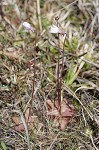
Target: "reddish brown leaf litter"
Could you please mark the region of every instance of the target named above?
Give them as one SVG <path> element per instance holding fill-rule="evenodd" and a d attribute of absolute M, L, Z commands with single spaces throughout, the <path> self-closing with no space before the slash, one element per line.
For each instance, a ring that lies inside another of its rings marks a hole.
<path fill-rule="evenodd" d="M 61 113 L 59 113 L 59 108 L 58 101 L 54 101 L 56 102 L 54 104 L 51 100 L 47 100 L 48 111 L 47 115 L 51 117 L 53 120 L 53 126 L 58 127 L 60 127 L 61 130 L 63 130 L 67 127 L 68 123 L 72 122 L 76 114 L 76 110 L 74 106 L 72 104 L 68 104 L 67 100 L 63 100 L 61 103 Z"/>
<path fill-rule="evenodd" d="M 37 129 L 37 125 L 38 125 L 39 131 L 43 126 L 43 124 L 38 121 L 38 117 L 36 116 L 32 116 L 29 114 L 29 110 L 28 108 L 25 114 L 25 121 L 28 128 L 28 130 Z M 12 119 L 14 123 L 13 128 L 17 131 L 24 132 L 25 130 L 24 126 L 21 120 L 20 115 L 19 117 L 15 116 L 13 117 L 12 118 Z"/>

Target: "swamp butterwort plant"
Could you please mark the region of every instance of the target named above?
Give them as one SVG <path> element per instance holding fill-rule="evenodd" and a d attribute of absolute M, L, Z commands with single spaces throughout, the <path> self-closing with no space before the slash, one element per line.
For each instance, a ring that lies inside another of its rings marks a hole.
<path fill-rule="evenodd" d="M 22 24 L 25 29 L 29 31 L 35 32 L 35 49 L 33 50 L 34 56 L 34 77 L 32 91 L 32 100 L 34 97 L 34 88 L 35 76 L 36 68 L 35 70 L 36 66 L 36 52 L 35 54 L 36 48 L 36 33 L 33 27 L 27 22 L 23 22 L 23 24 Z"/>
<path fill-rule="evenodd" d="M 72 118 L 74 117 L 76 112 L 74 106 L 71 104 L 69 105 L 67 100 L 65 99 L 62 100 L 62 75 L 64 68 L 64 49 L 66 37 L 66 33 L 62 31 L 59 27 L 59 22 L 58 24 L 59 18 L 60 17 L 56 17 L 55 19 L 56 23 L 56 25 L 52 25 L 49 31 L 50 33 L 57 34 L 58 36 L 58 60 L 57 65 L 58 63 L 57 74 L 57 87 L 58 97 L 58 101 L 54 101 L 54 104 L 51 100 L 47 100 L 47 102 L 48 110 L 49 110 L 47 114 L 52 117 L 54 118 L 53 121 L 54 128 L 55 127 L 60 127 L 61 130 L 64 130 L 68 123 L 71 122 Z M 62 66 L 60 63 L 60 36 L 65 36 L 63 45 L 62 56 Z"/>
<path fill-rule="evenodd" d="M 34 89 L 35 83 L 36 69 L 36 39 L 37 35 L 33 27 L 27 22 L 23 22 L 22 24 L 25 29 L 29 31 L 35 32 L 35 49 L 33 50 L 34 58 L 34 77 L 32 85 L 32 90 L 31 103 L 30 105 L 32 106 L 32 102 L 34 98 Z M 30 108 L 28 119 L 29 120 L 31 110 Z"/>
<path fill-rule="evenodd" d="M 58 95 L 58 104 L 59 108 L 58 108 L 61 115 L 61 97 L 62 93 L 61 95 L 62 87 L 62 75 L 64 68 L 64 47 L 66 38 L 66 33 L 62 31 L 59 27 L 59 21 L 58 23 L 59 19 L 59 18 L 58 15 L 55 19 L 57 25 L 52 25 L 50 28 L 49 32 L 53 34 L 57 34 L 58 36 L 58 64 L 57 77 L 57 81 Z M 65 35 L 64 43 L 63 45 L 63 49 L 62 64 L 62 69 L 60 69 L 60 35 L 64 35 L 63 36 Z"/>

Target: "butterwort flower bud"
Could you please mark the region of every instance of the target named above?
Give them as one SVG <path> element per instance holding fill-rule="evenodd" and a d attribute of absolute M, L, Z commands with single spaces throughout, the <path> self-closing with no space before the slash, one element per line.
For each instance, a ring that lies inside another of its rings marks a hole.
<path fill-rule="evenodd" d="M 25 29 L 30 30 L 33 32 L 34 32 L 34 28 L 27 22 L 23 22 L 22 24 Z"/>

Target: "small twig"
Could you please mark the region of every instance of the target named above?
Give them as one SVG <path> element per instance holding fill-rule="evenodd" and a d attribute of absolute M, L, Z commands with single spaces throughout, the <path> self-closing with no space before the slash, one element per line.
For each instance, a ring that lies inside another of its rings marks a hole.
<path fill-rule="evenodd" d="M 85 62 L 89 63 L 89 64 L 98 68 L 99 68 L 99 64 L 95 63 L 91 61 L 89 61 L 83 58 L 80 59 L 83 60 Z"/>
<path fill-rule="evenodd" d="M 53 145 L 57 139 L 60 133 L 60 131 L 53 140 L 53 141 L 50 146 L 47 150 L 51 150 Z"/>
<path fill-rule="evenodd" d="M 90 137 L 90 138 L 93 145 L 95 149 L 95 150 L 99 150 L 94 143 L 92 136 L 91 134 Z"/>
<path fill-rule="evenodd" d="M 58 13 L 72 5 L 78 1 L 79 0 L 74 0 L 73 2 L 60 9 L 54 13 L 54 15 Z"/>

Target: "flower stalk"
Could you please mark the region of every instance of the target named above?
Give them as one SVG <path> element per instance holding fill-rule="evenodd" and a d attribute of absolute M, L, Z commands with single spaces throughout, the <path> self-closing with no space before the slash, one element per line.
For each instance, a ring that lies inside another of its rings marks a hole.
<path fill-rule="evenodd" d="M 60 68 L 60 36 L 61 30 L 59 28 L 59 24 L 58 20 L 59 22 L 59 17 L 58 16 L 54 19 L 56 20 L 57 28 L 56 27 L 58 34 L 58 64 L 57 77 L 57 81 L 58 95 L 58 99 L 59 109 L 58 107 L 59 110 L 60 115 L 61 113 L 61 81 Z"/>
<path fill-rule="evenodd" d="M 34 30 L 34 28 L 27 22 L 23 22 L 23 24 L 22 24 L 25 29 L 29 31 L 35 32 L 35 47 L 33 52 L 34 54 L 34 75 L 32 85 L 32 92 L 30 104 L 31 105 L 29 111 L 28 119 L 27 120 L 27 124 L 28 122 L 30 117 L 32 104 L 33 104 L 34 96 L 35 80 L 36 76 L 36 46 L 37 34 Z"/>
<path fill-rule="evenodd" d="M 58 64 L 57 73 L 57 83 L 58 97 L 58 104 L 59 108 L 58 108 L 60 115 L 61 113 L 61 100 L 62 102 L 61 98 L 62 92 L 61 94 L 62 90 L 62 75 L 64 68 L 64 49 L 66 37 L 66 33 L 62 31 L 59 27 L 59 17 L 57 17 L 59 16 L 55 17 L 56 25 L 52 25 L 50 29 L 50 33 L 57 34 L 58 36 L 58 59 L 57 66 Z M 64 44 L 63 42 L 63 47 L 62 62 L 62 69 L 60 69 L 60 35 L 64 35 L 63 36 L 65 35 Z"/>
<path fill-rule="evenodd" d="M 35 84 L 36 72 L 36 43 L 37 37 L 37 33 L 35 33 L 35 42 L 34 55 L 34 77 L 32 87 L 32 99 L 34 99 L 34 88 Z"/>

